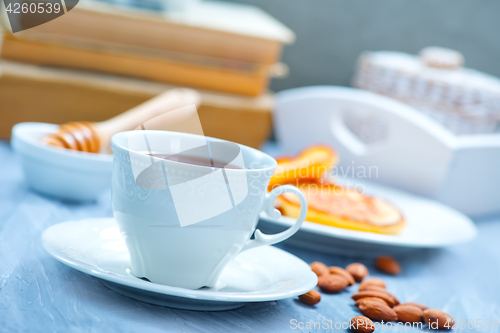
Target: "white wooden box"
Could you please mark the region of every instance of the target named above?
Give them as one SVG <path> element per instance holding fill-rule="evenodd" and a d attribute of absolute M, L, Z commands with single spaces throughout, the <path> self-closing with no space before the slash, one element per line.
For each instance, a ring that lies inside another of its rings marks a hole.
<path fill-rule="evenodd" d="M 274 123 L 277 139 L 285 153 L 293 154 L 313 144 L 326 144 L 336 149 L 340 156 L 339 170 L 351 176 L 350 170 L 358 171 L 363 168 L 372 170 L 371 180 L 399 188 L 440 201 L 471 216 L 481 216 L 500 212 L 500 134 L 489 134 L 456 136 L 439 124 L 411 107 L 391 99 L 365 91 L 351 88 L 328 86 L 318 86 L 286 90 L 277 94 L 274 116 Z"/>

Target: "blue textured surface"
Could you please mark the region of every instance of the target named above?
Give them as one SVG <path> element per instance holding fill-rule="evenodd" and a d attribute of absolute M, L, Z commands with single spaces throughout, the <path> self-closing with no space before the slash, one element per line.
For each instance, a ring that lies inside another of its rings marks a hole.
<path fill-rule="evenodd" d="M 23 177 L 19 162 L 5 142 L 0 142 L 0 332 L 22 331 L 39 332 L 130 332 L 134 331 L 157 332 L 270 332 L 325 331 L 344 332 L 344 329 L 291 329 L 291 320 L 296 319 L 298 323 L 333 321 L 333 325 L 348 321 L 358 313 L 350 297 L 356 287 L 350 288 L 338 295 L 323 295 L 322 301 L 315 307 L 305 306 L 294 299 L 252 304 L 236 310 L 221 312 L 197 312 L 171 309 L 147 304 L 126 298 L 106 288 L 99 279 L 80 273 L 54 260 L 41 248 L 40 235 L 45 228 L 63 221 L 112 215 L 109 192 L 96 202 L 84 204 L 65 203 L 42 196 L 29 190 Z M 278 246 L 309 262 L 318 260 L 330 265 L 344 266 L 354 261 L 364 262 L 375 276 L 382 276 L 386 281 L 389 289 L 402 301 L 416 301 L 448 312 L 458 320 L 482 320 L 483 329 L 467 329 L 467 331 L 496 332 L 500 330 L 484 329 L 485 320 L 500 320 L 500 288 L 498 284 L 500 273 L 500 216 L 477 221 L 479 236 L 474 242 L 441 250 L 426 250 L 399 258 L 404 273 L 397 277 L 385 277 L 374 271 L 372 263 L 359 258 L 326 255 L 295 248 L 285 244 Z M 378 332 L 405 332 L 422 331 L 417 329 L 395 329 L 379 329 Z"/>

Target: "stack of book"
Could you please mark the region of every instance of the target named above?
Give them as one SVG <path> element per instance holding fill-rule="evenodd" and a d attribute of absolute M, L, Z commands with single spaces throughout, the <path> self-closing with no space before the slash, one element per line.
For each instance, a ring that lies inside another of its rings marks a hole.
<path fill-rule="evenodd" d="M 254 105 L 247 96 L 269 101 L 269 113 L 272 107 L 272 99 L 267 91 L 270 78 L 285 68 L 279 64 L 283 45 L 294 42 L 294 34 L 282 24 L 264 12 L 251 6 L 218 2 L 203 2 L 182 12 L 166 13 L 117 6 L 95 1 L 83 1 L 65 14 L 45 24 L 13 34 L 7 31 L 3 34 L 0 57 L 12 61 L 42 66 L 44 75 L 52 68 L 64 68 L 87 73 L 101 73 L 143 80 L 145 86 L 153 82 L 203 89 L 205 96 L 220 96 L 224 95 L 233 100 L 240 98 L 238 105 Z M 4 110 L 6 102 L 0 102 L 0 111 Z M 12 68 L 12 63 L 2 65 Z M 74 71 L 66 77 L 76 75 Z M 94 120 L 90 119 L 70 119 L 75 120 Z"/>

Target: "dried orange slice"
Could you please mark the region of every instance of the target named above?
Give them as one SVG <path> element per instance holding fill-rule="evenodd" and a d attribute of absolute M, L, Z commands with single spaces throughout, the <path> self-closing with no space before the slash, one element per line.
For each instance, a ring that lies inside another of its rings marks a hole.
<path fill-rule="evenodd" d="M 298 181 L 308 180 L 310 181 L 320 179 L 322 175 L 338 162 L 338 156 L 335 151 L 325 146 L 313 146 L 303 151 L 295 158 L 286 157 L 277 160 L 278 164 L 273 176 L 270 181 L 269 189 L 271 189 L 278 185 L 294 183 Z"/>
<path fill-rule="evenodd" d="M 303 192 L 306 197 L 309 207 L 306 220 L 308 221 L 341 228 L 385 234 L 397 234 L 405 227 L 406 223 L 401 212 L 387 201 L 373 197 L 369 197 L 351 188 L 316 182 L 309 182 L 307 183 L 300 183 L 297 187 Z M 286 193 L 278 198 L 278 203 L 281 211 L 286 215 L 294 218 L 298 217 L 300 210 L 299 200 L 294 195 Z"/>

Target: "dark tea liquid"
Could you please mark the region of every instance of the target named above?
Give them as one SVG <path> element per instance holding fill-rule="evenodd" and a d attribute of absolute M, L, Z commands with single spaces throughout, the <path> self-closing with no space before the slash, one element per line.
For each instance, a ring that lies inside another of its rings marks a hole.
<path fill-rule="evenodd" d="M 219 168 L 234 169 L 243 169 L 237 166 L 208 158 L 178 154 L 170 155 L 162 153 L 147 153 L 148 156 L 182 163 L 200 166 Z"/>

